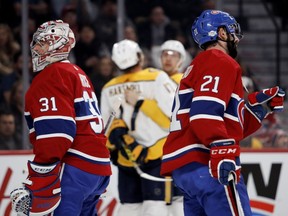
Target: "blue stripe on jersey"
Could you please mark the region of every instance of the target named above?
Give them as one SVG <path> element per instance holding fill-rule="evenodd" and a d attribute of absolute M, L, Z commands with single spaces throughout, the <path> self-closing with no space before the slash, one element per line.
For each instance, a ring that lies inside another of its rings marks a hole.
<path fill-rule="evenodd" d="M 90 162 L 88 163 L 98 164 L 105 165 L 109 165 L 110 163 L 110 161 L 99 161 L 90 159 L 86 157 L 82 156 L 78 154 L 73 153 L 68 151 L 67 154 L 80 158 L 82 160 Z"/>
<path fill-rule="evenodd" d="M 98 109 L 97 104 L 96 106 L 97 100 L 96 102 L 91 99 L 88 100 L 92 100 L 90 102 L 82 100 L 78 100 L 74 101 L 74 105 L 76 116 L 76 118 L 86 117 L 89 118 L 97 116 L 95 115 L 100 115 L 100 111 Z"/>
<path fill-rule="evenodd" d="M 30 114 L 31 113 L 25 113 L 25 117 L 29 130 L 30 130 L 34 127 L 33 124 L 33 120 Z"/>
<path fill-rule="evenodd" d="M 175 106 L 176 104 L 180 106 L 176 108 L 179 110 L 178 111 L 178 115 L 179 113 L 183 113 L 184 110 L 185 114 L 187 109 L 189 110 L 190 109 L 190 105 L 193 97 L 194 92 L 193 89 L 186 89 L 184 90 L 179 90 L 178 93 L 178 97 L 174 97 L 173 105 L 172 106 L 172 110 L 175 110 Z M 175 101 L 179 99 L 179 102 L 177 102 Z"/>
<path fill-rule="evenodd" d="M 224 112 L 235 117 L 236 118 L 240 117 L 238 115 L 238 109 L 239 101 L 235 98 L 231 97 L 231 98 L 228 105 L 226 111 Z"/>
<path fill-rule="evenodd" d="M 181 105 L 180 106 L 178 109 L 178 113 L 181 113 L 181 111 L 188 109 L 189 111 L 191 103 L 193 96 L 194 92 L 192 91 L 180 91 L 178 97 L 179 95 L 179 101 L 181 102 L 177 103 Z M 175 104 L 176 104 L 175 100 L 177 100 L 175 96 L 172 107 L 172 110 L 176 109 L 175 108 Z"/>
<path fill-rule="evenodd" d="M 78 101 L 74 103 L 75 110 L 76 114 L 76 117 L 80 117 L 87 116 L 91 115 L 91 112 L 89 108 L 89 103 L 88 103 L 83 100 L 82 101 Z"/>
<path fill-rule="evenodd" d="M 213 116 L 219 117 L 223 117 L 224 111 L 224 107 L 222 104 L 215 101 L 203 100 L 197 100 L 192 102 L 190 112 L 190 117 L 197 115 L 203 114 Z"/>
<path fill-rule="evenodd" d="M 41 120 L 35 121 L 35 126 L 36 136 L 46 135 L 51 134 L 57 134 L 61 133 L 69 135 L 69 136 L 74 138 L 76 133 L 76 127 L 75 122 L 65 119 L 43 119 Z"/>
<path fill-rule="evenodd" d="M 193 96 L 194 92 L 188 92 L 190 93 L 180 94 L 179 93 L 180 106 L 179 110 L 186 109 L 190 109 L 191 103 Z"/>
<path fill-rule="evenodd" d="M 184 89 L 186 90 L 181 90 L 179 91 L 179 95 L 180 105 L 179 110 L 186 109 L 190 109 L 191 102 L 194 94 L 194 90 L 192 89 Z"/>

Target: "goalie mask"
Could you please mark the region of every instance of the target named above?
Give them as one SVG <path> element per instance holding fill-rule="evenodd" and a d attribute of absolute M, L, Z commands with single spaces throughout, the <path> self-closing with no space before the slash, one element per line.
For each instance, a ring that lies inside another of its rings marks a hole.
<path fill-rule="evenodd" d="M 75 38 L 74 34 L 70 28 L 69 29 L 69 24 L 65 23 L 61 20 L 57 20 L 55 21 L 49 21 L 42 24 L 37 30 L 34 34 L 30 46 L 32 57 L 33 68 L 33 72 L 37 72 L 42 70 L 48 65 L 54 62 L 60 61 L 68 58 L 69 54 L 71 50 L 75 45 Z"/>

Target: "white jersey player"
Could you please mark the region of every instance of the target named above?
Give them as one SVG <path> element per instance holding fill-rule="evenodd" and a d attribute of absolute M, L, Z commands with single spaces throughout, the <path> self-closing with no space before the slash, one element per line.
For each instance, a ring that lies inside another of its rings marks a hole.
<path fill-rule="evenodd" d="M 125 73 L 113 79 L 104 86 L 101 96 L 101 109 L 105 123 L 113 109 L 114 104 L 120 97 L 122 102 L 120 108 L 117 112 L 117 119 L 113 122 L 110 130 L 109 139 L 112 148 L 116 148 L 118 153 L 118 158 L 116 163 L 119 171 L 119 194 L 121 205 L 117 216 L 154 215 L 168 215 L 168 210 L 165 201 L 165 183 L 141 179 L 133 167 L 133 163 L 129 159 L 123 149 L 128 148 L 132 153 L 133 161 L 136 161 L 144 172 L 160 178 L 160 168 L 162 153 L 162 148 L 169 130 L 169 119 L 176 85 L 165 72 L 152 68 L 142 69 L 143 57 L 143 53 L 136 42 L 128 40 L 124 40 L 114 44 L 112 52 L 112 61 Z"/>

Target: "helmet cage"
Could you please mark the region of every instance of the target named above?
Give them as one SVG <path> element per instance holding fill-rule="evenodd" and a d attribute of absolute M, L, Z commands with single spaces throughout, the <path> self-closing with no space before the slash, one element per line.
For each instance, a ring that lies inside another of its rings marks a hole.
<path fill-rule="evenodd" d="M 227 30 L 229 34 L 235 34 L 239 39 L 240 41 L 243 37 L 243 35 L 241 31 L 240 24 L 238 23 L 233 23 L 235 24 L 226 25 L 226 30 Z"/>

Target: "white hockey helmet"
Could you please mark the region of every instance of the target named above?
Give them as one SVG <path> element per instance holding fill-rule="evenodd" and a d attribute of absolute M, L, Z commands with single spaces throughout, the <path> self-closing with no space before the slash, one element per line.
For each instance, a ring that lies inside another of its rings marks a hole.
<path fill-rule="evenodd" d="M 69 28 L 69 24 L 65 23 L 61 20 L 57 20 L 51 21 L 46 22 L 39 26 L 39 27 L 33 35 L 33 38 L 30 44 L 31 54 L 32 54 L 33 72 L 37 72 L 42 70 L 48 65 L 54 62 L 60 61 L 68 58 L 69 54 L 71 50 L 75 45 L 75 37 L 73 31 Z"/>
<path fill-rule="evenodd" d="M 185 60 L 186 56 L 186 51 L 183 45 L 180 41 L 174 40 L 168 40 L 164 42 L 161 46 L 161 52 L 165 51 L 163 50 L 168 50 L 175 51 L 179 53 L 180 53 L 180 58 L 182 62 Z"/>
<path fill-rule="evenodd" d="M 112 50 L 112 59 L 119 69 L 124 70 L 131 67 L 135 65 L 140 61 L 139 57 L 139 53 L 142 54 L 142 51 L 137 43 L 131 40 L 125 39 L 121 41 L 114 44 Z"/>

